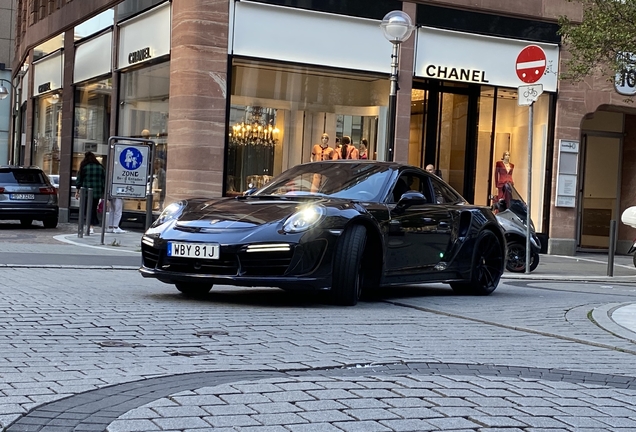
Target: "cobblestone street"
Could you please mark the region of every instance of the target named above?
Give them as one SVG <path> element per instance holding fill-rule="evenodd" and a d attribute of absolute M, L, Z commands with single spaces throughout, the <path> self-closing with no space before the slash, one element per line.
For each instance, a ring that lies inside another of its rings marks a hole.
<path fill-rule="evenodd" d="M 630 284 L 506 280 L 491 297 L 457 297 L 445 284 L 389 290 L 373 301 L 349 308 L 331 306 L 321 295 L 286 292 L 272 289 L 238 289 L 218 286 L 203 300 L 184 299 L 172 286 L 141 278 L 135 270 L 27 268 L 1 268 L 0 293 L 4 323 L 0 330 L 0 424 L 9 431 L 147 431 L 155 430 L 340 431 L 465 430 L 469 431 L 628 430 L 636 429 L 636 375 L 634 333 L 624 328 L 611 328 L 608 312 L 636 301 L 636 288 Z"/>

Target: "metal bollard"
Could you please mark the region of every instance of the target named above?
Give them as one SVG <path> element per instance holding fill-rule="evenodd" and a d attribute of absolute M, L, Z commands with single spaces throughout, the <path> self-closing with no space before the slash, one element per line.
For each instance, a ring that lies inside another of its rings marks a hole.
<path fill-rule="evenodd" d="M 79 190 L 79 205 L 78 228 L 78 238 L 83 238 L 83 233 L 85 218 L 85 213 L 86 191 L 82 186 Z"/>
<path fill-rule="evenodd" d="M 617 237 L 617 220 L 610 220 L 610 233 L 609 244 L 608 259 L 608 263 L 607 276 L 614 277 L 614 262 Z"/>
<path fill-rule="evenodd" d="M 90 231 L 92 216 L 93 193 L 93 189 L 88 187 L 87 192 L 87 197 L 86 218 L 86 235 L 90 237 Z"/>

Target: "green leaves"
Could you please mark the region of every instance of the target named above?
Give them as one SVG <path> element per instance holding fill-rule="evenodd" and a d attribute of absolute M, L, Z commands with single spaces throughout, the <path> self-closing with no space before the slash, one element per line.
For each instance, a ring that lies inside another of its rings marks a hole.
<path fill-rule="evenodd" d="M 570 56 L 565 62 L 564 70 L 561 75 L 561 79 L 578 81 L 594 73 L 599 73 L 613 78 L 616 73 L 635 63 L 633 54 L 636 54 L 636 0 L 567 0 L 579 3 L 583 6 L 583 17 L 580 23 L 563 16 L 559 20 L 560 29 L 559 33 L 563 38 L 563 42 Z"/>

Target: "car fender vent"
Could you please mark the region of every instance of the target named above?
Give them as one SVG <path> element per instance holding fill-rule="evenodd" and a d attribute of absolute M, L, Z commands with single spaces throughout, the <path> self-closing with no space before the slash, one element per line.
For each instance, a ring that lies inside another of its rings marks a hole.
<path fill-rule="evenodd" d="M 458 237 L 462 238 L 467 236 L 470 231 L 470 229 L 472 222 L 473 216 L 472 212 L 468 211 L 463 211 L 460 213 L 460 217 L 458 233 Z"/>

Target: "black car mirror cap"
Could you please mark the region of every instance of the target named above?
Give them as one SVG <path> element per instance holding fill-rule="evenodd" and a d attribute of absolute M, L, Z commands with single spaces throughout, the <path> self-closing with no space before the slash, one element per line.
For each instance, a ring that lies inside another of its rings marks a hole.
<path fill-rule="evenodd" d="M 423 205 L 428 202 L 426 198 L 422 193 L 414 191 L 408 191 L 402 195 L 395 208 L 401 209 L 405 209 L 411 206 L 418 205 Z"/>

